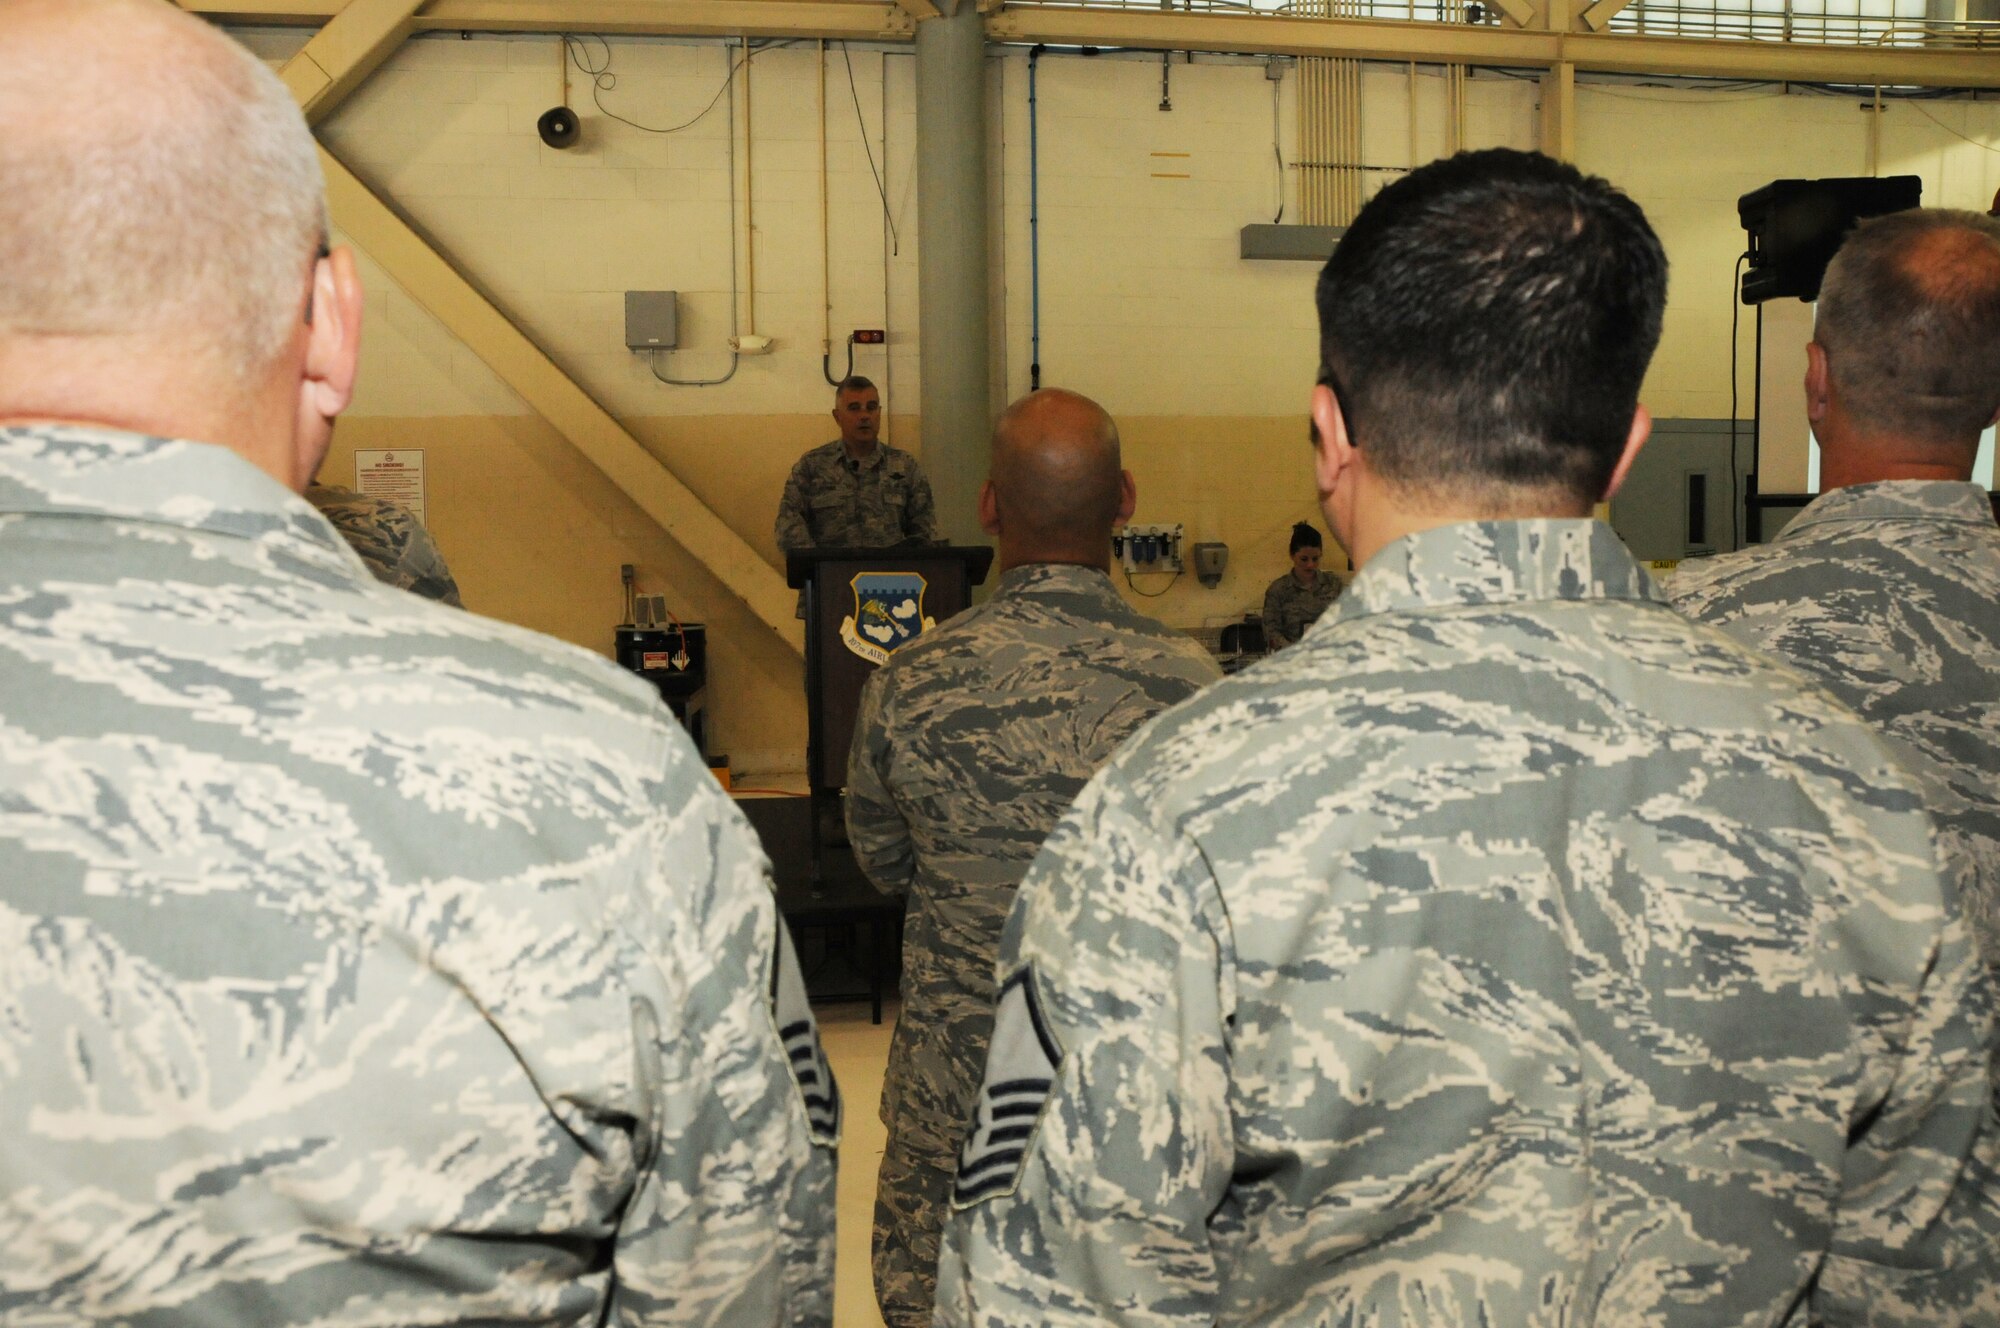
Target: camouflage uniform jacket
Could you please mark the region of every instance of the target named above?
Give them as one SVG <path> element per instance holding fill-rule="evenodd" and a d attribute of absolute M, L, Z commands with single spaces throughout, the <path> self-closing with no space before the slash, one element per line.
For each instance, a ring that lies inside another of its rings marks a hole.
<path fill-rule="evenodd" d="M 338 486 L 313 483 L 303 496 L 336 528 L 380 582 L 461 608 L 461 594 L 437 545 L 413 513 L 398 504 Z"/>
<path fill-rule="evenodd" d="M 1746 642 L 1769 650 L 1818 681 L 1889 735 L 1922 789 L 1949 861 L 1959 878 L 1968 923 L 1990 964 L 2000 965 L 2000 533 L 1986 492 L 1971 483 L 1896 481 L 1839 488 L 1816 499 L 1768 546 L 1682 565 L 1667 587 L 1677 608 Z"/>
<path fill-rule="evenodd" d="M 1290 571 L 1271 582 L 1263 600 L 1262 623 L 1267 646 L 1274 650 L 1296 642 L 1340 595 L 1342 584 L 1338 577 L 1323 571 L 1316 573 L 1314 586 L 1302 586 Z"/>
<path fill-rule="evenodd" d="M 794 1075 L 780 1024 L 797 1050 L 814 1043 L 760 848 L 646 684 L 583 650 L 382 587 L 312 508 L 229 451 L 72 425 L 0 429 L 0 1153 L 0 1323 L 199 1325 L 787 1325 L 830 1321 L 835 1115 L 816 1054 Z"/>
<path fill-rule="evenodd" d="M 1045 563 L 1010 568 L 990 599 L 898 651 L 864 686 L 848 773 L 847 820 L 855 859 L 882 889 L 910 897 L 904 949 L 903 1000 L 885 1077 L 883 1119 L 900 1117 L 947 1152 L 955 1150 L 977 1082 L 990 1021 L 998 940 L 1020 878 L 1045 836 L 1097 768 L 1146 719 L 1221 677 L 1218 666 L 1194 640 L 1130 608 L 1100 569 Z"/>
<path fill-rule="evenodd" d="M 1160 718 L 1120 751 L 1056 828 L 1022 886 L 1003 941 L 993 1052 L 961 1163 L 938 1291 L 940 1325 L 1202 1325 L 1543 1326 L 1995 1322 L 2000 1296 L 1976 1214 L 1975 1169 L 1953 1189 L 1981 1127 L 1993 997 L 1935 867 L 1927 819 L 1884 745 L 1830 697 L 1723 635 L 1678 616 L 1607 528 L 1589 521 L 1463 523 L 1413 535 L 1381 550 L 1304 640 Z"/>
<path fill-rule="evenodd" d="M 887 548 L 911 538 L 928 543 L 937 539 L 932 490 L 915 457 L 901 449 L 882 444 L 864 461 L 847 458 L 842 441 L 837 440 L 807 452 L 792 468 L 784 489 L 773 533 L 779 549 L 786 552 L 815 547 Z"/>

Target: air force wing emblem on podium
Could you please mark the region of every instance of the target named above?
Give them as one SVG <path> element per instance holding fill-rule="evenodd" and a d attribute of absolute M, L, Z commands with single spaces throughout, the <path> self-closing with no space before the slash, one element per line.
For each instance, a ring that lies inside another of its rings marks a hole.
<path fill-rule="evenodd" d="M 953 1207 L 961 1209 L 1013 1191 L 1060 1067 L 1062 1051 L 1040 1008 L 1031 967 L 1020 970 L 1003 985 L 998 999 L 985 1076 L 976 1105 L 972 1129 L 962 1151 L 953 1194 Z"/>
<path fill-rule="evenodd" d="M 920 574 L 912 572 L 861 573 L 851 578 L 854 608 L 841 624 L 840 637 L 853 653 L 878 665 L 886 663 L 891 652 L 936 626 L 935 620 L 927 615 L 923 601 L 928 581 Z"/>

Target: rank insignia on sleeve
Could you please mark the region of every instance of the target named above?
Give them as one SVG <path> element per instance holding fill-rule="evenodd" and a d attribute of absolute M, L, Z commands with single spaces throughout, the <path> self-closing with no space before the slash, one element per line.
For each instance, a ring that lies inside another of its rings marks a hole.
<path fill-rule="evenodd" d="M 839 1141 L 842 1106 L 839 1093 L 821 1043 L 799 964 L 787 927 L 779 920 L 771 992 L 773 1020 L 807 1113 L 813 1144 L 831 1147 Z"/>
<path fill-rule="evenodd" d="M 1031 968 L 1023 968 L 1001 986 L 984 1079 L 975 1109 L 971 1132 L 962 1149 L 953 1195 L 953 1208 L 964 1208 L 1013 1191 L 1060 1066 L 1062 1051 L 1039 1006 Z"/>

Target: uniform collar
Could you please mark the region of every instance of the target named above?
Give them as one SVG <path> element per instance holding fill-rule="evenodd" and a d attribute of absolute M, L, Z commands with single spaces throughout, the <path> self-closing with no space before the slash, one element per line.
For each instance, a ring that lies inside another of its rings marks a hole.
<path fill-rule="evenodd" d="M 1494 604 L 1563 600 L 1629 600 L 1666 604 L 1665 596 L 1608 526 L 1588 518 L 1462 522 L 1407 536 L 1381 549 L 1359 572 L 1315 630 L 1372 614 Z"/>
<path fill-rule="evenodd" d="M 108 518 L 195 530 L 252 541 L 366 582 L 367 570 L 333 529 L 305 501 L 236 454 L 220 446 L 85 425 L 51 423 L 0 428 L 0 515 L 57 515 Z"/>
<path fill-rule="evenodd" d="M 849 456 L 845 448 L 844 440 L 836 439 L 829 445 L 834 455 L 844 466 L 849 466 L 858 472 L 873 469 L 882 465 L 886 459 L 888 446 L 878 439 L 874 451 L 865 459 L 856 459 Z"/>
<path fill-rule="evenodd" d="M 1026 563 L 1007 570 L 1001 575 L 992 598 L 1015 597 L 1046 598 L 1060 596 L 1083 596 L 1123 607 L 1124 602 L 1107 573 L 1101 568 L 1062 563 Z"/>
<path fill-rule="evenodd" d="M 1996 523 L 1988 494 L 1975 483 L 1925 480 L 1895 480 L 1846 486 L 1822 493 L 1796 515 L 1773 542 L 1797 538 L 1810 526 L 1847 521 L 1907 520 L 1961 522 L 1991 527 Z"/>

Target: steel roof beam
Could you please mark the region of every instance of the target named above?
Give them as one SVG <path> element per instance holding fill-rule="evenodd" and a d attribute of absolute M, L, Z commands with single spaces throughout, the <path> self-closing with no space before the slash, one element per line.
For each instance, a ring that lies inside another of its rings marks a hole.
<path fill-rule="evenodd" d="M 1320 18 L 1013 4 L 988 19 L 989 38 L 1014 43 L 1290 55 L 1548 69 L 1567 62 L 1578 71 L 1786 81 L 1972 88 L 2000 86 L 2000 61 L 1993 52 L 1664 37 L 1343 18 Z"/>
<path fill-rule="evenodd" d="M 916 21 L 903 6 L 883 0 L 433 0 L 411 24 L 413 31 L 583 32 L 613 35 L 739 36 L 885 41 L 909 40 Z M 301 25 L 327 24 L 343 8 L 342 0 L 175 0 L 185 9 L 219 22 Z"/>

